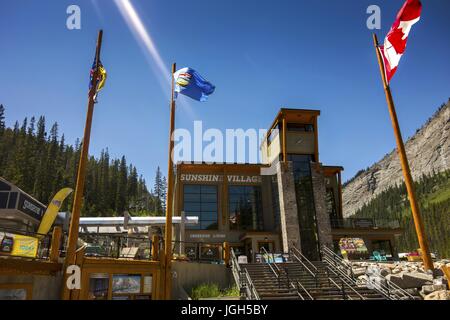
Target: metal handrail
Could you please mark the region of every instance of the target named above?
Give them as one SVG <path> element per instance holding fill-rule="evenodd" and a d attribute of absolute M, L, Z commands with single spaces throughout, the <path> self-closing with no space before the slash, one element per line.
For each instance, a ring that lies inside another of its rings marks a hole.
<path fill-rule="evenodd" d="M 295 257 L 298 262 L 307 270 L 309 274 L 315 278 L 317 281 L 317 268 L 315 267 L 316 272 L 311 271 L 301 259 L 293 252 L 292 251 L 292 256 Z M 305 258 L 304 259 L 309 262 L 310 261 Z"/>
<path fill-rule="evenodd" d="M 360 294 L 350 285 L 347 282 L 350 279 L 345 279 L 346 281 L 343 279 L 330 268 L 326 265 L 328 281 L 333 284 L 342 291 L 344 299 L 346 296 L 344 286 L 344 285 L 350 288 L 360 299 L 365 300 L 365 298 Z M 317 276 L 318 270 L 316 266 L 308 259 L 307 259 L 295 246 L 291 248 L 291 251 L 295 250 L 302 258 L 301 260 L 293 251 L 292 255 L 314 276 L 317 284 Z M 328 270 L 332 272 L 338 277 L 339 277 L 342 283 L 341 289 L 339 285 L 329 276 Z M 317 273 L 314 273 L 310 270 L 306 266 L 302 261 L 302 259 L 312 266 L 316 272 Z M 352 299 L 351 296 L 347 295 L 349 299 Z"/>
<path fill-rule="evenodd" d="M 334 271 L 335 269 L 340 275 L 340 276 L 345 278 L 352 283 L 356 285 L 357 285 L 357 281 L 355 280 L 353 276 L 351 277 L 338 266 L 334 265 L 333 264 L 334 260 L 330 259 L 327 255 L 324 255 L 323 260 L 323 261 L 327 263 L 329 267 L 334 267 Z M 345 268 L 344 269 L 345 271 Z"/>
<path fill-rule="evenodd" d="M 368 282 L 367 279 L 362 280 L 367 287 L 371 286 L 375 288 L 376 290 L 380 292 L 389 299 L 392 300 L 398 300 L 409 299 L 414 300 L 415 298 L 409 293 L 405 290 L 401 288 L 397 285 L 391 281 L 383 277 L 383 281 L 386 282 L 386 286 L 382 283 L 376 282 Z"/>
<path fill-rule="evenodd" d="M 272 258 L 274 261 L 273 254 L 269 254 L 267 250 L 263 247 L 262 246 L 261 251 L 265 251 L 264 252 L 267 256 L 272 255 Z M 266 262 L 275 274 L 275 271 L 273 269 L 272 264 L 267 261 Z M 274 263 L 275 266 L 279 275 L 280 271 L 280 270 L 278 266 Z"/>
<path fill-rule="evenodd" d="M 342 279 L 341 281 L 342 285 L 340 287 L 328 274 L 328 279 L 329 283 L 331 283 L 336 287 L 342 292 L 343 298 L 345 300 L 350 299 L 348 300 L 353 300 L 353 298 L 347 294 L 346 293 L 343 284 Z"/>
<path fill-rule="evenodd" d="M 240 278 L 241 270 L 235 254 L 233 249 L 230 250 L 231 260 L 231 265 L 233 277 L 235 281 L 239 288 L 241 287 L 241 280 Z"/>
<path fill-rule="evenodd" d="M 370 285 L 374 287 L 378 291 L 386 297 L 392 300 L 392 296 L 393 294 L 395 299 L 414 299 L 414 297 L 406 291 L 394 283 L 383 277 L 383 279 L 386 283 L 386 285 L 379 283 L 371 283 Z M 337 264 L 347 270 L 352 276 L 352 280 L 357 284 L 356 278 L 354 279 L 352 267 L 351 262 L 348 262 L 343 259 L 326 246 L 322 246 L 322 251 L 324 254 L 324 261 L 331 265 L 330 260 L 336 265 Z M 348 278 L 348 274 L 345 274 L 340 268 L 336 268 L 342 275 Z M 368 285 L 367 281 L 365 281 L 364 285 Z"/>
<path fill-rule="evenodd" d="M 296 289 L 294 285 L 294 287 L 297 291 L 299 295 L 302 299 L 303 300 L 307 300 L 305 299 L 304 299 L 302 295 L 301 295 L 299 291 L 299 287 L 301 287 L 303 291 L 307 294 L 310 299 L 310 300 L 314 300 L 313 296 L 309 293 L 307 289 L 300 283 L 302 282 L 296 281 L 297 287 Z"/>
<path fill-rule="evenodd" d="M 299 249 L 294 246 L 292 246 L 291 249 L 291 251 L 296 251 L 297 254 L 304 260 L 317 272 L 318 270 L 316 266 L 308 259 L 303 255 Z"/>
<path fill-rule="evenodd" d="M 297 282 L 297 286 L 290 280 L 287 268 L 283 268 L 287 276 L 287 281 L 288 287 L 290 286 L 297 291 L 298 296 L 303 300 L 306 300 L 300 292 L 299 287 L 299 285 L 308 296 L 311 300 L 315 300 L 314 299 L 304 286 L 298 281 L 295 282 Z M 275 262 L 275 259 L 273 264 L 268 263 L 268 264 L 270 268 L 277 278 L 279 286 L 280 288 L 281 278 L 281 270 Z M 263 250 L 265 254 L 269 255 L 268 251 L 263 247 L 260 249 Z M 317 279 L 313 273 L 313 277 L 315 278 L 317 284 Z M 311 272 L 306 266 L 305 267 L 309 272 Z M 273 266 L 275 267 L 276 271 L 274 270 Z M 303 264 L 304 266 L 303 262 L 299 261 Z"/>
<path fill-rule="evenodd" d="M 334 251 L 327 247 L 328 246 L 323 245 L 322 248 L 322 253 L 324 253 L 329 256 L 331 257 L 329 258 L 336 262 L 341 264 L 346 267 L 351 267 L 352 263 L 345 260 L 334 252 Z"/>
<path fill-rule="evenodd" d="M 360 300 L 367 300 L 358 292 L 347 282 L 349 279 L 347 276 L 339 275 L 332 269 L 327 265 L 326 268 L 328 272 L 330 271 L 341 280 L 342 286 L 343 295 L 345 296 L 344 284 L 360 298 Z M 336 285 L 337 285 L 335 281 L 328 275 L 328 279 Z M 351 299 L 352 299 L 349 295 L 348 297 Z"/>
<path fill-rule="evenodd" d="M 245 269 L 244 274 L 247 285 L 247 293 L 249 298 L 250 296 L 251 300 L 260 300 L 259 294 L 258 294 L 256 289 L 252 281 L 247 269 Z"/>
<path fill-rule="evenodd" d="M 271 270 L 274 274 L 277 279 L 278 283 L 278 287 L 281 288 L 281 271 L 277 265 L 275 264 L 277 263 L 272 264 L 267 261 L 266 262 L 267 264 Z M 268 251 L 263 247 L 259 250 L 265 251 L 263 252 L 269 256 L 269 255 Z M 274 264 L 275 268 L 273 266 Z M 272 256 L 273 258 L 273 255 Z"/>
<path fill-rule="evenodd" d="M 313 278 L 315 282 L 316 288 L 319 287 L 318 272 L 318 270 L 316 266 L 310 261 L 295 247 L 291 247 L 291 255 L 302 265 L 305 270 L 309 272 L 309 273 Z M 311 271 L 302 260 L 302 259 L 307 261 L 310 266 L 312 266 L 315 271 L 316 272 Z M 297 281 L 308 295 L 309 296 L 314 300 L 307 290 L 303 286 L 299 281 Z M 302 258 L 303 259 L 299 258 L 294 251 L 294 250 L 298 253 L 299 253 Z"/>
<path fill-rule="evenodd" d="M 240 267 L 233 249 L 230 250 L 232 271 L 234 279 L 239 288 L 241 289 L 245 289 L 247 297 L 247 299 L 260 300 L 259 296 L 253 283 L 247 269 L 245 269 L 245 267 L 243 272 Z M 242 284 L 244 281 L 242 280 L 245 280 L 246 285 L 245 288 L 242 288 Z M 242 279 L 243 275 L 244 279 Z"/>
<path fill-rule="evenodd" d="M 300 300 L 305 300 L 305 299 L 301 294 L 298 287 L 295 287 L 294 283 L 290 282 L 290 286 L 295 290 L 296 290 L 297 295 L 302 299 Z"/>

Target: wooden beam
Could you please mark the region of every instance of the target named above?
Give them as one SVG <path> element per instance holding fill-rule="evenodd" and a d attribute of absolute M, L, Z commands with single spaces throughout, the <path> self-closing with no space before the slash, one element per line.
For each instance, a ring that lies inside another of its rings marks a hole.
<path fill-rule="evenodd" d="M 286 148 L 287 148 L 286 142 L 287 138 L 287 127 L 286 118 L 284 114 L 282 114 L 282 149 L 283 159 L 283 163 L 287 164 L 287 152 Z"/>
<path fill-rule="evenodd" d="M 61 244 L 62 228 L 58 226 L 55 226 L 53 230 L 50 250 L 49 259 L 52 262 L 58 262 L 59 254 L 59 249 Z"/>

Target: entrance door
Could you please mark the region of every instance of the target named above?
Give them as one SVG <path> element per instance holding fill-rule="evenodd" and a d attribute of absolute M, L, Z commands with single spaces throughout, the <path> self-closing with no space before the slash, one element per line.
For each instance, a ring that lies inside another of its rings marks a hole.
<path fill-rule="evenodd" d="M 274 253 L 275 246 L 274 241 L 258 241 L 257 244 L 258 252 L 261 253 L 263 247 L 268 253 Z"/>

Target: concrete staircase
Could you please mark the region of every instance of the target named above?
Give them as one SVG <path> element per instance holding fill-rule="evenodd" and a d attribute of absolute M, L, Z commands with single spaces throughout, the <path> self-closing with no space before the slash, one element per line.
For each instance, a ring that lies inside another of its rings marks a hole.
<path fill-rule="evenodd" d="M 297 262 L 291 262 L 272 264 L 272 269 L 267 263 L 249 264 L 241 264 L 240 267 L 247 270 L 250 276 L 252 282 L 261 299 L 280 300 L 382 300 L 386 299 L 380 292 L 363 286 L 359 286 L 349 279 L 344 278 L 340 275 L 336 273 L 325 263 L 320 261 L 314 262 L 308 262 L 309 266 L 303 263 Z"/>
<path fill-rule="evenodd" d="M 241 269 L 247 270 L 261 300 L 302 300 L 298 294 L 296 289 L 289 284 L 286 274 L 282 275 L 278 278 L 271 269 L 268 264 L 262 263 L 256 263 L 252 264 L 240 264 Z"/>

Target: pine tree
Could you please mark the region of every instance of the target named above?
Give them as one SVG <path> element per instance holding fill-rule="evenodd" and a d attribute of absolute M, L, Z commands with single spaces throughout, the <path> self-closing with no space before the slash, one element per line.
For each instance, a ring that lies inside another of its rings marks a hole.
<path fill-rule="evenodd" d="M 162 213 L 165 213 L 166 211 L 166 207 L 167 185 L 167 181 L 165 175 L 162 179 L 161 186 L 161 198 Z"/>
<path fill-rule="evenodd" d="M 5 109 L 3 105 L 4 104 L 0 104 L 0 138 L 3 135 L 6 127 L 5 122 Z"/>
<path fill-rule="evenodd" d="M 155 198 L 154 211 L 158 214 L 163 214 L 163 187 L 162 176 L 161 171 L 159 166 L 158 165 L 155 177 L 154 187 L 153 192 Z"/>
<path fill-rule="evenodd" d="M 2 175 L 4 166 L 6 166 L 7 158 L 6 154 L 7 152 L 7 147 L 5 143 L 2 143 L 2 139 L 6 128 L 5 121 L 5 109 L 3 105 L 4 104 L 0 104 L 0 154 L 2 155 L 0 158 L 0 175 Z"/>
<path fill-rule="evenodd" d="M 123 215 L 121 214 L 127 209 L 127 200 L 126 202 L 127 196 L 127 168 L 125 156 L 122 156 L 122 158 L 120 162 L 119 170 L 118 183 L 116 201 L 116 209 L 119 215 Z"/>
<path fill-rule="evenodd" d="M 58 126 L 57 122 L 52 126 L 48 135 L 46 129 L 45 117 L 40 116 L 36 124 L 36 118 L 24 119 L 21 126 L 17 120 L 12 129 L 5 126 L 0 137 L 0 175 L 13 183 L 45 204 L 63 187 L 75 188 L 81 149 L 81 144 L 78 138 L 73 146 L 67 145 L 63 133 L 59 139 Z M 143 177 L 138 175 L 137 168 L 131 164 L 127 166 L 125 155 L 120 160 L 116 159 L 111 160 L 107 148 L 98 160 L 91 155 L 88 160 L 82 215 L 95 216 L 115 216 L 120 215 L 131 206 L 137 208 L 136 214 L 143 215 L 154 215 L 154 198 L 148 190 Z M 73 202 L 73 193 L 63 204 L 62 210 L 71 210 Z M 0 126 L 4 124 L 4 106 L 0 110 Z"/>

